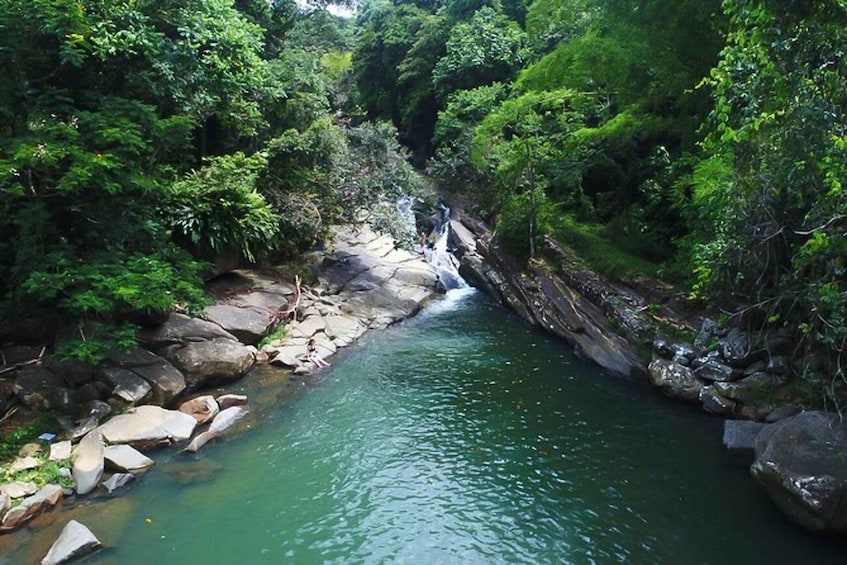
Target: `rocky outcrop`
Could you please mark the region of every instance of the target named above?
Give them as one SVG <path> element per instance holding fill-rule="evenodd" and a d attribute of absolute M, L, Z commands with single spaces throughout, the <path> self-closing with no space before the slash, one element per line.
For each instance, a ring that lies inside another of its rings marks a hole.
<path fill-rule="evenodd" d="M 248 411 L 246 407 L 238 405 L 223 409 L 214 419 L 207 430 L 203 432 L 194 438 L 185 449 L 186 452 L 195 452 L 202 448 L 205 444 L 217 437 L 244 417 Z"/>
<path fill-rule="evenodd" d="M 101 543 L 87 527 L 75 520 L 70 520 L 63 529 L 57 539 L 41 562 L 42 565 L 57 565 L 69 562 L 89 554 L 103 546 Z"/>
<path fill-rule="evenodd" d="M 808 411 L 768 426 L 757 435 L 755 442 L 756 459 L 751 468 L 753 475 L 776 505 L 792 520 L 811 531 L 847 535 L 847 460 L 844 456 L 847 451 L 847 424 L 837 417 L 820 412 Z"/>
<path fill-rule="evenodd" d="M 672 398 L 689 402 L 699 402 L 701 391 L 705 385 L 702 381 L 695 376 L 689 368 L 673 361 L 662 359 L 655 359 L 649 366 L 650 382 L 657 387 L 666 395 Z"/>
<path fill-rule="evenodd" d="M 526 270 L 519 268 L 499 246 L 486 229 L 478 223 L 474 224 L 474 233 L 461 223 L 454 220 L 450 224 L 453 243 L 460 255 L 460 273 L 473 284 L 485 290 L 526 320 L 561 338 L 574 347 L 577 352 L 613 374 L 638 380 L 646 375 L 646 369 L 633 350 L 633 346 L 619 334 L 622 327 L 636 341 L 647 339 L 652 329 L 637 312 L 641 304 L 622 290 L 614 287 L 595 274 L 577 266 L 577 261 L 565 250 L 550 240 L 546 241 L 543 250 L 545 260 L 531 260 Z M 616 328 L 611 327 L 610 320 L 614 321 Z"/>
<path fill-rule="evenodd" d="M 219 413 L 220 409 L 218 403 L 212 395 L 203 395 L 189 400 L 183 403 L 179 406 L 178 410 L 194 417 L 198 424 L 204 424 L 211 420 Z"/>
<path fill-rule="evenodd" d="M 779 400 L 784 394 L 788 380 L 786 363 L 782 357 L 769 352 L 767 347 L 754 345 L 755 341 L 750 334 L 737 328 L 729 329 L 720 327 L 716 322 L 708 318 L 703 321 L 699 332 L 691 344 L 656 340 L 653 344 L 654 360 L 650 366 L 652 384 L 663 388 L 671 396 L 700 403 L 705 411 L 718 415 L 737 417 L 755 420 L 765 420 L 779 405 Z M 684 376 L 686 393 L 677 394 L 672 391 L 675 385 L 658 374 L 669 371 Z M 697 398 L 693 398 L 693 390 L 698 390 Z"/>
<path fill-rule="evenodd" d="M 216 324 L 245 344 L 256 345 L 267 332 L 274 320 L 273 315 L 276 309 L 250 306 L 243 306 L 220 303 L 208 307 L 204 310 L 203 318 Z"/>

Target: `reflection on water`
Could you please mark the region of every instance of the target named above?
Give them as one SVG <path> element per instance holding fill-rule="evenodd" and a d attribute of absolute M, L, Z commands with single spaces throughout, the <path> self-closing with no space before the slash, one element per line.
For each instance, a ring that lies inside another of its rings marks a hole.
<path fill-rule="evenodd" d="M 469 290 L 457 290 L 407 324 L 368 337 L 322 373 L 299 380 L 266 370 L 238 385 L 254 406 L 252 431 L 212 444 L 196 458 L 196 465 L 214 470 L 195 481 L 175 481 L 173 469 L 192 457 L 168 452 L 155 453 L 158 464 L 120 500 L 122 518 L 96 521 L 95 516 L 114 503 L 88 506 L 89 516 L 80 516 L 110 547 L 89 560 L 95 563 L 236 563 L 240 562 L 351 563 L 591 563 L 745 563 L 840 562 L 846 547 L 841 541 L 815 539 L 786 523 L 754 485 L 745 464 L 729 459 L 720 447 L 720 422 L 688 407 L 667 401 L 648 388 L 607 377 Z M 31 556 L 38 535 L 24 536 Z M 10 555 L 23 560 L 24 549 Z"/>

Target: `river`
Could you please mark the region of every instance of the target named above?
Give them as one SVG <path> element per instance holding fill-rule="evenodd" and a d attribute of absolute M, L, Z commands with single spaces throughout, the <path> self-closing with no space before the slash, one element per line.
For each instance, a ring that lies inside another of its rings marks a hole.
<path fill-rule="evenodd" d="M 315 377 L 288 378 L 267 367 L 235 388 L 250 395 L 255 415 L 242 433 L 210 444 L 198 457 L 161 450 L 153 454 L 158 464 L 116 500 L 79 505 L 42 531 L 57 530 L 70 514 L 84 521 L 108 545 L 86 563 L 615 563 L 843 563 L 846 548 L 842 541 L 816 538 L 789 524 L 755 485 L 744 462 L 729 457 L 720 446 L 721 420 L 665 399 L 649 387 L 611 378 L 471 290 L 457 290 L 402 325 L 370 335 L 335 359 L 332 367 Z M 11 562 L 26 562 L 43 556 L 55 536 L 24 533 L 22 546 L 11 553 Z"/>

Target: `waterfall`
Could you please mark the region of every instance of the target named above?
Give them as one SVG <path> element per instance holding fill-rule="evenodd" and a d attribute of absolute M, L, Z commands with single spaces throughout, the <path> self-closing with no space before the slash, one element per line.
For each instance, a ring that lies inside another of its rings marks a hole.
<path fill-rule="evenodd" d="M 455 256 L 449 251 L 448 246 L 450 231 L 450 209 L 442 205 L 442 221 L 434 228 L 432 237 L 435 241 L 431 249 L 424 249 L 424 253 L 429 261 L 437 270 L 440 282 L 446 291 L 469 288 L 468 284 L 458 272 L 459 264 Z"/>

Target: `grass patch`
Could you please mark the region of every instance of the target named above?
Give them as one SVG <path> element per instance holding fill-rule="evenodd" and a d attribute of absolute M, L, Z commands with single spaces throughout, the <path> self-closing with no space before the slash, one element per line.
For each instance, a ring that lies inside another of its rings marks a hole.
<path fill-rule="evenodd" d="M 271 344 L 276 341 L 283 341 L 287 334 L 287 325 L 282 325 L 270 333 L 264 336 L 260 341 L 258 347 L 260 349 L 266 346 Z"/>
<path fill-rule="evenodd" d="M 37 437 L 45 432 L 55 432 L 58 428 L 58 424 L 54 416 L 48 414 L 44 414 L 31 422 L 21 426 L 14 430 L 8 433 L 3 433 L 0 439 L 0 464 L 8 463 L 17 458 L 19 450 L 25 445 L 29 443 L 42 443 Z"/>
<path fill-rule="evenodd" d="M 563 215 L 558 218 L 554 225 L 550 226 L 552 238 L 570 247 L 581 260 L 591 269 L 608 278 L 621 280 L 634 275 L 656 276 L 659 265 L 651 261 L 627 252 L 607 237 L 605 227 L 601 225 L 580 223 L 570 216 Z"/>
<path fill-rule="evenodd" d="M 47 462 L 46 454 L 37 458 L 43 463 L 36 468 L 12 474 L 4 467 L 0 467 L 0 483 L 6 483 L 14 481 L 29 482 L 33 482 L 39 489 L 48 484 L 57 484 L 66 488 L 74 488 L 74 482 L 71 476 L 67 476 L 63 474 L 62 469 L 70 469 L 73 462 L 69 459 L 61 461 Z"/>

